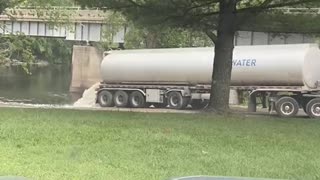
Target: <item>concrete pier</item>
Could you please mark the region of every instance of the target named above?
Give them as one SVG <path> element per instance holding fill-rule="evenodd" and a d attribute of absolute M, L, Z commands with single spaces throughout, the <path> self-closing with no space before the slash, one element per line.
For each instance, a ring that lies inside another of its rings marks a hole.
<path fill-rule="evenodd" d="M 73 100 L 74 99 L 79 99 L 84 91 L 85 90 L 89 88 L 96 83 L 101 81 L 100 65 L 102 60 L 103 60 L 103 52 L 98 50 L 97 48 L 89 46 L 74 46 L 73 48 L 72 65 L 72 79 L 70 87 L 70 92 Z"/>

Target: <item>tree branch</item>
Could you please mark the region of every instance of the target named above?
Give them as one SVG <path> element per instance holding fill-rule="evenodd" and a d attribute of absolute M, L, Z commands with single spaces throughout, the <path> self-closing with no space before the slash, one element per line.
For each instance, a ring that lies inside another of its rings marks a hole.
<path fill-rule="evenodd" d="M 319 0 L 298 0 L 291 2 L 285 2 L 273 4 L 270 4 L 272 0 L 266 0 L 264 3 L 259 6 L 245 8 L 239 9 L 238 8 L 237 13 L 250 12 L 255 12 L 264 10 L 269 9 L 280 7 L 292 6 L 301 4 L 313 2 L 317 2 Z"/>
<path fill-rule="evenodd" d="M 217 41 L 217 35 L 208 28 L 208 29 L 205 30 L 206 35 L 212 40 L 215 45 Z"/>

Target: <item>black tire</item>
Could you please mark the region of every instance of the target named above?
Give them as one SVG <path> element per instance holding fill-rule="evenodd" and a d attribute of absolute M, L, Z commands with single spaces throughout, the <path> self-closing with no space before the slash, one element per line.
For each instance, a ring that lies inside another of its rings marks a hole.
<path fill-rule="evenodd" d="M 169 108 L 174 109 L 183 109 L 187 107 L 189 100 L 189 98 L 183 97 L 181 93 L 179 92 L 174 92 L 176 91 L 168 93 L 167 98 L 168 103 L 169 107 Z"/>
<path fill-rule="evenodd" d="M 192 109 L 204 109 L 207 105 L 208 107 L 208 101 L 204 100 L 192 100 L 191 103 Z"/>
<path fill-rule="evenodd" d="M 113 99 L 113 95 L 110 91 L 104 90 L 99 92 L 97 97 L 97 101 L 101 107 L 113 107 L 114 105 Z"/>
<path fill-rule="evenodd" d="M 307 104 L 306 109 L 307 113 L 310 118 L 320 118 L 320 98 L 317 98 L 313 99 Z"/>
<path fill-rule="evenodd" d="M 299 110 L 299 105 L 297 101 L 294 98 L 290 97 L 282 97 L 276 102 L 275 107 L 277 113 L 282 117 L 292 117 L 296 116 Z"/>
<path fill-rule="evenodd" d="M 146 101 L 145 97 L 142 93 L 138 91 L 135 91 L 131 93 L 129 97 L 129 102 L 131 107 L 134 108 L 144 108 L 146 105 Z"/>
<path fill-rule="evenodd" d="M 307 105 L 311 99 L 309 98 L 303 97 L 301 101 L 301 107 L 304 111 L 307 115 L 308 114 L 307 111 Z"/>
<path fill-rule="evenodd" d="M 115 92 L 113 100 L 116 107 L 127 107 L 129 103 L 129 98 L 128 94 L 124 91 L 116 91 L 116 94 Z"/>
<path fill-rule="evenodd" d="M 302 105 L 302 108 L 305 113 L 308 114 L 306 105 Z"/>

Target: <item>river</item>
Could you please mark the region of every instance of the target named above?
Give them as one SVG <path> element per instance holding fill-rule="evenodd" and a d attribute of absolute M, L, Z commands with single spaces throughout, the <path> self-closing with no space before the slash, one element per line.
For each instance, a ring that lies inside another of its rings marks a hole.
<path fill-rule="evenodd" d="M 71 80 L 71 68 L 66 65 L 50 65 L 45 67 L 33 66 L 30 72 L 33 73 L 29 75 L 22 69 L 24 68 L 18 66 L 4 67 L 0 67 L 0 101 L 5 102 L 9 102 L 29 104 L 52 104 L 56 105 L 71 104 L 71 98 L 69 94 L 69 88 Z"/>

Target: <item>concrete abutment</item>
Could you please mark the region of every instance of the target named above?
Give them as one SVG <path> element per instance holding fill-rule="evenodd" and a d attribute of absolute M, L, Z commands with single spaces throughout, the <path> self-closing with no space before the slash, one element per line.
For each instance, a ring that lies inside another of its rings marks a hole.
<path fill-rule="evenodd" d="M 103 60 L 103 52 L 94 47 L 90 46 L 73 46 L 72 67 L 72 80 L 70 86 L 70 92 L 72 99 L 73 100 L 75 100 L 80 99 L 84 90 L 88 89 L 93 85 L 101 81 L 100 65 L 102 60 Z"/>

